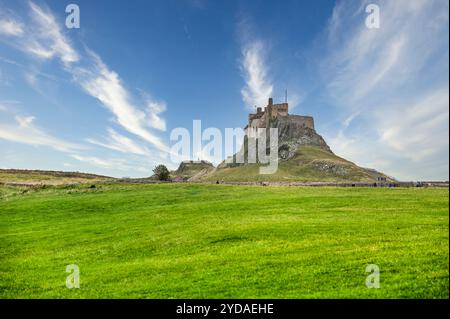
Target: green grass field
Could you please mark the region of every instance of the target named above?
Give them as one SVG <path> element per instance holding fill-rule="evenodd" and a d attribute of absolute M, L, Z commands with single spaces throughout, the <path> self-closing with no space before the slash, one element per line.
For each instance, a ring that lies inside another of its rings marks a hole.
<path fill-rule="evenodd" d="M 449 298 L 449 189 L 327 188 L 265 187 L 189 184 L 162 184 L 158 185 L 97 185 L 96 189 L 83 185 L 24 188 L 16 187 L 0 187 L 0 297 L 5 298 Z M 65 285 L 67 264 L 77 264 L 81 272 L 81 289 L 68 289 Z M 368 289 L 365 285 L 367 264 L 376 264 L 380 267 L 381 289 Z"/>

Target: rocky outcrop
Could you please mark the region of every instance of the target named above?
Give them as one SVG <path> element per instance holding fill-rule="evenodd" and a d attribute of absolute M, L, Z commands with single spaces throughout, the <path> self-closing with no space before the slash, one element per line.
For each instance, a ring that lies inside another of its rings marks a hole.
<path fill-rule="evenodd" d="M 308 125 L 303 121 L 298 121 L 297 118 L 290 116 L 279 116 L 279 117 L 269 120 L 269 128 L 278 128 L 278 157 L 282 160 L 288 160 L 294 157 L 301 146 L 310 146 L 317 147 L 331 154 L 334 154 L 321 135 L 316 132 L 313 125 Z M 240 156 L 244 158 L 244 163 L 240 163 L 235 160 L 237 154 L 228 160 L 223 162 L 218 165 L 218 168 L 233 167 L 244 165 L 247 163 L 248 155 L 248 139 L 253 138 L 246 135 L 243 142 L 242 147 L 239 152 Z M 266 153 L 270 152 L 269 147 L 270 147 L 269 134 L 267 131 L 267 149 Z M 256 141 L 253 145 L 257 146 Z"/>
<path fill-rule="evenodd" d="M 178 179 L 187 180 L 200 173 L 202 174 L 206 174 L 215 169 L 214 168 L 213 164 L 204 160 L 200 161 L 185 161 L 181 162 L 177 170 L 172 173 L 173 179 Z"/>
<path fill-rule="evenodd" d="M 303 145 L 315 146 L 332 153 L 330 148 L 325 141 L 322 136 L 317 133 L 314 129 L 295 121 L 290 120 L 289 116 L 285 117 L 278 117 L 270 122 L 270 127 L 278 128 L 279 157 L 286 160 L 294 156 L 299 147 Z"/>

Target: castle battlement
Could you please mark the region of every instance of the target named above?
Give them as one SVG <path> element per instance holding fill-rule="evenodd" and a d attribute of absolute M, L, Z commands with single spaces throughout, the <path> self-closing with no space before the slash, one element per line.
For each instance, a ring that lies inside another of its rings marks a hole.
<path fill-rule="evenodd" d="M 311 129 L 314 129 L 314 122 L 313 118 L 309 116 L 291 115 L 288 112 L 289 108 L 288 103 L 273 104 L 273 99 L 269 97 L 268 103 L 263 111 L 261 107 L 257 107 L 257 112 L 248 115 L 248 124 L 245 128 L 268 128 L 270 121 L 278 118 L 282 118 L 287 121 L 295 123 L 299 125 L 303 125 Z"/>

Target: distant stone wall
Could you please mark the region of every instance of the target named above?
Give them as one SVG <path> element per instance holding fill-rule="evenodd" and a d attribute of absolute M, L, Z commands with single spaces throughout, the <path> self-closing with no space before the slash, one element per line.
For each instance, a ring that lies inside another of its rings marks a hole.
<path fill-rule="evenodd" d="M 292 115 L 288 115 L 288 120 L 299 125 L 304 125 L 304 126 L 309 128 L 314 129 L 314 121 L 313 117 L 308 116 Z"/>
<path fill-rule="evenodd" d="M 282 182 L 270 181 L 248 182 L 241 182 L 225 181 L 221 180 L 220 184 L 232 185 L 255 186 L 261 186 L 284 187 L 368 187 L 372 188 L 379 187 L 392 188 L 399 187 L 403 188 L 420 187 L 448 188 L 448 181 L 446 185 L 442 184 L 427 186 L 422 185 L 423 182 L 402 182 L 380 183 L 372 182 L 374 183 L 366 182 L 288 182 L 280 181 Z M 198 181 L 191 181 L 197 183 L 201 183 L 216 184 L 216 182 Z"/>

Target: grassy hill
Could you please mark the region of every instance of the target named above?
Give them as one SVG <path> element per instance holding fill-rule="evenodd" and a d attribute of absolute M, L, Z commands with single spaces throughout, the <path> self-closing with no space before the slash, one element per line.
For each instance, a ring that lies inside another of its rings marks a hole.
<path fill-rule="evenodd" d="M 259 164 L 249 164 L 232 167 L 224 167 L 221 164 L 216 170 L 205 176 L 201 176 L 198 180 L 211 181 L 220 180 L 242 182 L 254 181 L 313 182 L 375 182 L 378 176 L 384 176 L 390 178 L 383 174 L 370 169 L 363 168 L 332 153 L 319 147 L 311 146 L 302 146 L 297 151 L 294 157 L 288 160 L 280 160 L 277 172 L 273 174 L 264 175 L 259 173 Z"/>
<path fill-rule="evenodd" d="M 448 189 L 384 188 L 309 188 L 182 184 L 135 185 L 101 184 L 94 188 L 84 185 L 73 185 L 42 187 L 22 187 L 0 186 L 0 298 L 389 298 L 449 298 L 449 205 Z M 368 289 L 365 285 L 367 264 L 376 264 L 380 267 L 381 289 Z M 65 285 L 68 264 L 77 264 L 80 269 L 80 289 L 67 289 Z"/>
<path fill-rule="evenodd" d="M 27 184 L 32 185 L 37 184 L 58 185 L 70 183 L 87 183 L 91 182 L 111 180 L 112 178 L 110 177 L 92 174 L 76 172 L 55 171 L 33 170 L 9 169 L 0 169 L 0 183 L 23 184 Z"/>

